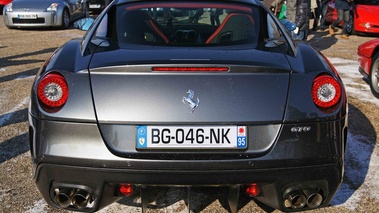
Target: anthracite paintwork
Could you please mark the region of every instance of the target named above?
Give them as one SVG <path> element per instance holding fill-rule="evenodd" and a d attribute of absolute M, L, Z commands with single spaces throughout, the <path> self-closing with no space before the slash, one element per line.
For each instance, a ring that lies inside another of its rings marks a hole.
<path fill-rule="evenodd" d="M 319 52 L 306 44 L 300 43 L 294 44 L 287 38 L 287 52 L 240 49 L 226 49 L 214 56 L 218 49 L 184 48 L 143 49 L 140 45 L 137 54 L 133 45 L 127 49 L 115 48 L 109 51 L 90 43 L 91 35 L 98 22 L 82 40 L 72 40 L 57 50 L 38 73 L 32 89 L 29 114 L 31 154 L 33 158 L 35 179 L 37 186 L 49 205 L 57 207 L 53 199 L 53 187 L 79 185 L 90 189 L 96 199 L 93 208 L 83 211 L 96 211 L 121 198 L 115 195 L 115 186 L 120 183 L 130 183 L 140 185 L 222 186 L 241 185 L 255 182 L 261 184 L 262 195 L 255 198 L 270 206 L 285 211 L 294 211 L 283 206 L 283 189 L 296 183 L 306 186 L 316 186 L 321 189 L 324 199 L 320 207 L 328 205 L 342 182 L 344 151 L 347 139 L 347 101 L 345 91 L 342 91 L 342 100 L 331 110 L 325 113 L 316 107 L 310 95 L 313 79 L 323 73 L 329 73 L 342 83 L 338 75 Z M 248 126 L 250 140 L 246 150 L 159 150 L 135 150 L 136 134 L 136 125 L 161 124 L 166 125 L 212 125 L 223 124 Z M 64 107 L 56 113 L 45 112 L 38 103 L 35 91 L 39 80 L 48 72 L 58 72 L 65 76 L 69 85 L 70 96 Z M 180 73 L 151 73 L 151 67 L 161 64 L 174 64 L 169 58 L 175 58 L 175 64 L 216 65 L 221 64 L 231 68 L 229 73 L 196 74 Z M 180 100 L 188 89 L 193 89 L 201 101 L 201 105 L 192 113 Z M 309 127 L 310 131 L 294 132 L 293 128 Z M 193 59 L 206 58 L 207 63 L 202 63 Z M 107 73 L 120 74 L 116 79 Z M 108 11 L 103 11 L 100 18 Z"/>

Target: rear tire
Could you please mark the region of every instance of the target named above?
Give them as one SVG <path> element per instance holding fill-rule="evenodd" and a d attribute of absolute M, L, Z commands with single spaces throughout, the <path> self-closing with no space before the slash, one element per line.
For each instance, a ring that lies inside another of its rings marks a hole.
<path fill-rule="evenodd" d="M 67 9 L 64 9 L 62 16 L 62 23 L 61 28 L 63 29 L 67 29 L 69 27 L 70 21 L 70 15 Z"/>
<path fill-rule="evenodd" d="M 377 98 L 379 98 L 379 52 L 377 52 L 374 56 L 373 58 L 371 67 L 370 72 L 370 88 L 373 95 Z"/>

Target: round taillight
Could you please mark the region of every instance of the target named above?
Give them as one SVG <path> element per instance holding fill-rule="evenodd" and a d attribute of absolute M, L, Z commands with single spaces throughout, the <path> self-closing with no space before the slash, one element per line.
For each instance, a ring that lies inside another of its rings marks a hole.
<path fill-rule="evenodd" d="M 42 79 L 39 83 L 37 89 L 37 95 L 40 102 L 44 107 L 50 109 L 54 109 L 62 107 L 66 102 L 68 98 L 68 94 L 69 92 L 67 83 L 65 79 L 62 75 L 55 73 L 50 73 L 42 78 Z"/>
<path fill-rule="evenodd" d="M 334 78 L 332 76 L 326 75 L 323 75 L 316 77 L 313 82 L 312 91 L 312 98 L 317 107 L 324 108 L 328 108 L 333 106 L 339 102 L 341 97 L 341 86 L 339 82 Z"/>

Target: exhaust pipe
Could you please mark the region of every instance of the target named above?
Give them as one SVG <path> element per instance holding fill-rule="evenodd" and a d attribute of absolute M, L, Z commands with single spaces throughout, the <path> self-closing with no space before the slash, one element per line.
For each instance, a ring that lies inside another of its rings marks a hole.
<path fill-rule="evenodd" d="M 296 209 L 302 208 L 306 205 L 307 201 L 306 196 L 302 193 L 304 192 L 298 191 L 292 191 L 294 192 L 290 192 L 286 197 L 284 202 L 284 206 L 287 208 L 291 208 Z"/>
<path fill-rule="evenodd" d="M 305 190 L 304 193 L 307 198 L 307 203 L 308 207 L 313 208 L 315 208 L 321 205 L 322 204 L 323 198 L 321 194 L 315 191 L 311 190 Z"/>
<path fill-rule="evenodd" d="M 71 203 L 71 197 L 73 196 L 74 192 L 74 190 L 66 188 L 62 189 L 57 189 L 58 192 L 57 193 L 54 198 L 55 201 L 57 205 L 63 208 L 67 208 Z"/>
<path fill-rule="evenodd" d="M 73 196 L 71 200 L 73 205 L 77 208 L 80 209 L 82 209 L 86 207 L 91 198 L 91 196 L 86 190 L 80 189 L 73 195 Z"/>

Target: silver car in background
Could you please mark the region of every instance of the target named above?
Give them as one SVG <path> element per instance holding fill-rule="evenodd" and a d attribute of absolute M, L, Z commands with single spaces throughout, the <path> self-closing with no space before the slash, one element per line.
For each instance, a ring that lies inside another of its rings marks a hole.
<path fill-rule="evenodd" d="M 9 28 L 53 27 L 68 28 L 71 22 L 80 18 L 89 16 L 89 10 L 88 4 L 86 0 L 14 0 L 13 2 L 6 5 L 3 9 L 3 16 L 4 24 Z"/>

